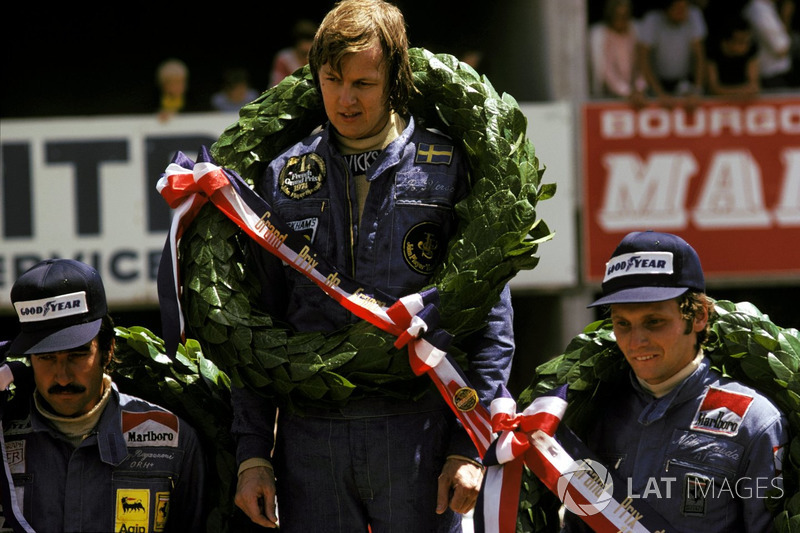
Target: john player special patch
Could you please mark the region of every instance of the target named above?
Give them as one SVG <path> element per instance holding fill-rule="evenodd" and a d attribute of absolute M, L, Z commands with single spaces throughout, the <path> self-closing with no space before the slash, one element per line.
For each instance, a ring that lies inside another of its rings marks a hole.
<path fill-rule="evenodd" d="M 287 196 L 293 199 L 301 199 L 315 193 L 322 187 L 326 174 L 326 166 L 321 157 L 315 153 L 302 154 L 304 155 L 290 157 L 280 174 L 279 181 L 280 190 Z"/>
<path fill-rule="evenodd" d="M 706 391 L 691 425 L 689 429 L 718 435 L 733 436 L 737 435 L 745 416 L 753 401 L 753 397 L 745 394 L 725 390 L 709 386 Z"/>
<path fill-rule="evenodd" d="M 403 241 L 403 257 L 407 265 L 414 271 L 423 275 L 430 275 L 439 263 L 446 244 L 441 237 L 441 226 L 432 222 L 423 222 L 411 228 L 406 234 Z"/>

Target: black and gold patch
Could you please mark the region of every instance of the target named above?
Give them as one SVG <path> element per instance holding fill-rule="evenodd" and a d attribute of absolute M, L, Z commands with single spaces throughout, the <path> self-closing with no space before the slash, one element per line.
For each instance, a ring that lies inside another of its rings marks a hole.
<path fill-rule="evenodd" d="M 310 195 L 316 192 L 322 187 L 326 174 L 326 167 L 322 158 L 316 153 L 302 154 L 304 155 L 290 157 L 280 174 L 280 190 L 287 196 L 293 199 L 301 199 Z"/>
<path fill-rule="evenodd" d="M 468 387 L 461 387 L 453 394 L 453 402 L 455 406 L 459 411 L 466 412 L 473 411 L 478 404 L 478 396 L 476 390 Z"/>
<path fill-rule="evenodd" d="M 425 275 L 430 275 L 439 263 L 445 250 L 446 244 L 441 235 L 442 229 L 440 225 L 432 222 L 423 222 L 411 228 L 406 234 L 403 241 L 403 257 L 407 265 L 415 272 Z"/>

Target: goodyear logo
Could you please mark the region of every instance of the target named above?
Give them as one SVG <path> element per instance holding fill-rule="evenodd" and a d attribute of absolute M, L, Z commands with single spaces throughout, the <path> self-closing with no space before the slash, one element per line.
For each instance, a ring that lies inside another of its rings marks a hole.
<path fill-rule="evenodd" d="M 621 276 L 632 275 L 650 274 L 663 275 L 671 275 L 673 272 L 673 254 L 670 252 L 641 252 L 635 253 L 622 254 L 611 259 L 606 265 L 606 271 L 603 283 Z"/>
<path fill-rule="evenodd" d="M 115 531 L 118 533 L 148 533 L 150 522 L 150 493 L 149 489 L 117 489 L 116 496 L 115 523 Z"/>
<path fill-rule="evenodd" d="M 43 299 L 17 302 L 14 305 L 20 322 L 35 322 L 56 319 L 68 316 L 87 313 L 88 311 L 86 296 L 84 291 L 73 293 Z"/>
<path fill-rule="evenodd" d="M 416 155 L 415 163 L 420 164 L 443 164 L 448 165 L 452 162 L 453 150 L 453 146 L 449 145 L 441 145 L 435 144 L 419 143 Z"/>

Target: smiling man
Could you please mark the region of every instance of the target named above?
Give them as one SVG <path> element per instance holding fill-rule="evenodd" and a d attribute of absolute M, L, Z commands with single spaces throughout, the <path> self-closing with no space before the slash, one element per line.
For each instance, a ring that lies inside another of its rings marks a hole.
<path fill-rule="evenodd" d="M 456 230 L 455 204 L 467 194 L 468 166 L 457 141 L 425 127 L 406 109 L 413 87 L 404 17 L 395 6 L 381 0 L 346 0 L 337 4 L 321 23 L 310 52 L 309 67 L 322 97 L 327 123 L 272 161 L 256 188 L 282 220 L 306 234 L 315 253 L 362 284 L 382 294 L 358 293 L 360 298 L 380 300 L 412 294 L 429 285 Z M 356 531 L 389 532 L 461 531 L 461 515 L 474 507 L 483 477 L 478 454 L 468 435 L 426 377 L 397 376 L 387 376 L 385 387 L 373 387 L 343 406 L 317 405 L 300 414 L 282 408 L 275 427 L 277 405 L 256 390 L 233 388 L 234 423 L 232 429 L 238 441 L 239 481 L 236 502 L 254 522 L 267 527 L 277 526 L 276 496 L 282 531 L 344 533 Z M 265 311 L 296 332 L 334 332 L 360 321 L 301 274 L 259 248 L 254 250 L 254 269 L 260 277 Z M 486 326 L 460 346 L 471 362 L 465 371 L 479 398 L 488 406 L 499 384 L 507 382 L 514 348 L 510 294 L 507 286 L 486 320 Z"/>
<path fill-rule="evenodd" d="M 773 519 L 765 504 L 769 496 L 783 496 L 780 465 L 788 438 L 786 417 L 760 393 L 714 371 L 701 347 L 708 334 L 709 318 L 714 306 L 705 294 L 705 281 L 699 257 L 690 245 L 676 235 L 648 231 L 629 233 L 617 247 L 607 265 L 601 296 L 591 306 L 608 306 L 617 344 L 632 370 L 629 386 L 598 394 L 597 423 L 584 437 L 587 445 L 626 482 L 632 498 L 642 498 L 678 532 L 770 532 Z M 565 516 L 566 531 L 585 531 L 587 526 L 572 513 Z"/>
<path fill-rule="evenodd" d="M 11 290 L 11 299 L 18 316 L 21 332 L 8 347 L 9 354 L 29 357 L 34 381 L 17 379 L 14 399 L 2 409 L 6 459 L 15 498 L 3 494 L 4 516 L 8 521 L 26 522 L 36 531 L 199 531 L 203 526 L 204 459 L 195 431 L 171 412 L 135 397 L 119 393 L 107 372 L 115 351 L 114 324 L 108 312 L 104 286 L 98 273 L 92 267 L 74 260 L 59 259 L 40 262 L 18 278 Z"/>

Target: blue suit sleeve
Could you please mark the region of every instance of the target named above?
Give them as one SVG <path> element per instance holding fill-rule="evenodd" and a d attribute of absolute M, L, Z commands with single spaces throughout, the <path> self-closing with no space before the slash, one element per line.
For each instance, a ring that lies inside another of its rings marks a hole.
<path fill-rule="evenodd" d="M 499 385 L 506 385 L 509 379 L 515 346 L 513 326 L 513 312 L 510 289 L 507 284 L 500 294 L 500 298 L 488 315 L 486 326 L 471 337 L 464 345 L 470 347 L 468 355 L 470 365 L 466 374 L 469 381 L 476 390 L 482 404 L 488 408 L 495 395 Z M 452 436 L 448 453 L 452 455 L 461 455 L 480 462 L 478 451 L 464 428 L 458 422 Z"/>

